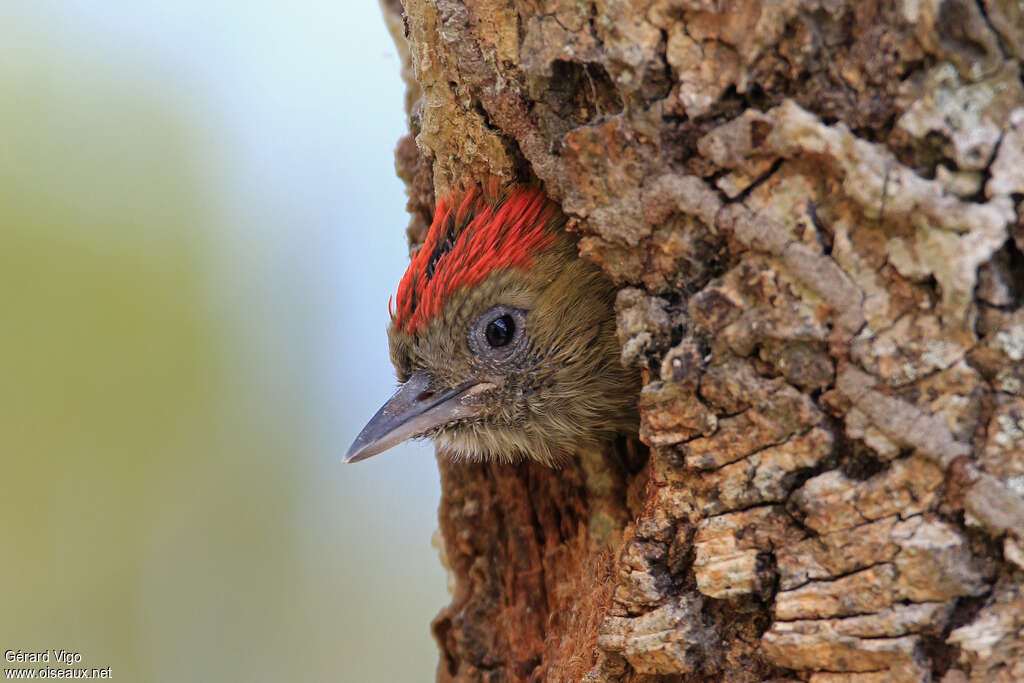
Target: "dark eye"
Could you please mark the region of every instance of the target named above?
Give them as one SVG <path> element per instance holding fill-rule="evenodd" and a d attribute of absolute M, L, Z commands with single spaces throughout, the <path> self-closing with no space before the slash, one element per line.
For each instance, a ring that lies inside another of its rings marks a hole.
<path fill-rule="evenodd" d="M 528 347 L 526 311 L 500 304 L 494 306 L 478 317 L 468 330 L 467 341 L 469 348 L 481 361 L 495 363 L 507 363 L 520 356 Z"/>
<path fill-rule="evenodd" d="M 515 333 L 515 322 L 511 315 L 505 314 L 491 321 L 486 328 L 486 339 L 490 346 L 494 348 L 506 346 L 513 338 Z"/>

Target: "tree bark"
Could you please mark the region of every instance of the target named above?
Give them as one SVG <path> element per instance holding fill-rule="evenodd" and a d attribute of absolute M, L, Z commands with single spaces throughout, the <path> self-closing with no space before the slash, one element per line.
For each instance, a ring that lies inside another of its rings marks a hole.
<path fill-rule="evenodd" d="M 933 681 L 1024 681 L 1024 95 L 1024 9 L 1013 0 L 735 0 L 403 0 L 385 0 L 385 14 L 406 61 L 410 134 L 397 145 L 397 169 L 409 186 L 410 244 L 421 242 L 438 192 L 487 176 L 538 183 L 565 209 L 582 252 L 622 287 L 616 306 L 624 362 L 642 367 L 640 444 L 613 444 L 558 471 L 541 466 L 451 463 L 440 455 L 442 555 L 452 578 L 453 600 L 435 620 L 440 680 Z"/>

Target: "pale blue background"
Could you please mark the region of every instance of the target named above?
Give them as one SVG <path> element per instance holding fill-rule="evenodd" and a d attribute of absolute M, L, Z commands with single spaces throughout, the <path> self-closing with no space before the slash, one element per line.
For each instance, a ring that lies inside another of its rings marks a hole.
<path fill-rule="evenodd" d="M 438 656 L 427 624 L 448 598 L 436 550 L 430 546 L 439 495 L 437 467 L 428 444 L 411 444 L 357 465 L 343 466 L 339 458 L 361 425 L 395 387 L 385 339 L 386 303 L 406 265 L 404 191 L 393 170 L 393 147 L 405 128 L 399 60 L 376 3 L 343 0 L 283 3 L 234 0 L 2 0 L 0 8 L 0 451 L 3 465 L 0 649 L 79 651 L 85 666 L 107 667 L 118 681 L 376 681 L 432 679 Z"/>

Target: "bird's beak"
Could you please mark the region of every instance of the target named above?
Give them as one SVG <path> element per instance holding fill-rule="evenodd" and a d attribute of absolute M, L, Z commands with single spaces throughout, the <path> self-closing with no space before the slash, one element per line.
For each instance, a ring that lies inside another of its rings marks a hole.
<path fill-rule="evenodd" d="M 418 372 L 410 377 L 370 420 L 356 438 L 348 450 L 343 461 L 347 463 L 360 461 L 382 452 L 406 440 L 423 434 L 434 428 L 456 420 L 476 415 L 480 410 L 479 404 L 465 400 L 490 385 L 471 383 L 454 388 L 441 388 L 436 380 L 425 372 Z"/>

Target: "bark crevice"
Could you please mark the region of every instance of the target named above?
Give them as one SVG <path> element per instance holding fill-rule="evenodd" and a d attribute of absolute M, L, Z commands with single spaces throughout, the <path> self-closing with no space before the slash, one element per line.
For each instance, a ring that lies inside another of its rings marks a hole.
<path fill-rule="evenodd" d="M 640 437 L 651 450 L 622 468 L 612 444 L 557 471 L 534 465 L 458 465 L 441 458 L 443 555 L 453 578 L 453 601 L 435 621 L 442 680 L 800 680 L 833 681 L 1024 680 L 1024 255 L 1024 15 L 1016 4 L 999 0 L 820 2 L 816 0 L 521 2 L 510 0 L 409 0 L 384 6 L 404 58 L 411 131 L 396 150 L 396 168 L 409 187 L 410 243 L 421 241 L 436 195 L 474 179 L 539 182 L 568 215 L 582 254 L 622 287 L 616 304 L 623 361 L 642 368 Z"/>

